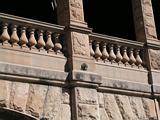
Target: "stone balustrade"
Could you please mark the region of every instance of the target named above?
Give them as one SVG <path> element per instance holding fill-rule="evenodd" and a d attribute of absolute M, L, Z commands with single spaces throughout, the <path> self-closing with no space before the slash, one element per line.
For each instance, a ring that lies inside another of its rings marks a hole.
<path fill-rule="evenodd" d="M 19 49 L 38 50 L 39 52 L 44 51 L 48 52 L 46 53 L 52 52 L 57 54 L 58 53 L 62 53 L 63 51 L 64 44 L 63 33 L 64 27 L 47 23 L 29 19 L 24 18 L 6 14 L 0 13 L 0 29 L 1 27 L 0 40 L 1 46 L 5 46 L 15 47 L 19 47 Z"/>
<path fill-rule="evenodd" d="M 96 61 L 101 61 L 108 62 L 106 61 L 113 63 L 124 64 L 125 66 L 127 65 L 136 66 L 141 67 L 139 66 L 144 66 L 144 61 L 143 56 L 144 54 L 143 43 L 135 41 L 128 40 L 114 37 L 113 37 L 94 33 L 90 35 L 90 55 L 95 58 Z"/>

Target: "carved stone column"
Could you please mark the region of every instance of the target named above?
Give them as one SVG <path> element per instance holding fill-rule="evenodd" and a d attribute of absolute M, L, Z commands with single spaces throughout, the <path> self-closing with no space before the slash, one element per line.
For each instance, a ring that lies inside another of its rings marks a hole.
<path fill-rule="evenodd" d="M 98 100 L 96 87 L 100 84 L 101 77 L 94 73 L 95 69 L 94 59 L 90 56 L 89 38 L 89 34 L 91 31 L 87 26 L 87 25 L 84 20 L 83 4 L 82 1 L 84 0 L 57 0 L 57 2 L 58 24 L 63 25 L 64 25 L 66 29 L 65 35 L 65 39 L 67 46 L 67 50 L 66 48 L 67 53 L 68 63 L 66 64 L 67 68 L 67 70 L 70 74 L 68 78 L 69 80 L 70 85 L 72 86 L 71 91 L 71 97 L 72 119 L 75 120 L 88 120 L 90 119 L 99 120 L 98 104 Z"/>

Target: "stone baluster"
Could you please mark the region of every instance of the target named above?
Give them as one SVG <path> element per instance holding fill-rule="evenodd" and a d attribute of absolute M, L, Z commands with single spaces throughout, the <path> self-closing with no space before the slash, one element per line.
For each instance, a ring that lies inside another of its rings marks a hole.
<path fill-rule="evenodd" d="M 90 51 L 90 55 L 93 57 L 95 54 L 92 47 L 92 40 L 89 41 Z"/>
<path fill-rule="evenodd" d="M 38 33 L 38 39 L 37 46 L 39 50 L 43 49 L 45 45 L 45 43 L 43 37 L 43 30 L 39 30 Z"/>
<path fill-rule="evenodd" d="M 94 55 L 97 61 L 98 60 L 101 58 L 102 54 L 100 50 L 99 45 L 100 44 L 99 41 L 96 41 L 95 44 L 95 48 L 96 46 L 95 51 L 95 55 Z"/>
<path fill-rule="evenodd" d="M 0 37 L 0 42 L 1 40 L 2 44 L 7 43 L 8 43 L 8 42 L 10 39 L 10 37 L 8 33 L 8 25 L 9 24 L 5 23 L 4 22 L 3 27 L 2 33 Z"/>
<path fill-rule="evenodd" d="M 112 64 L 116 58 L 116 56 L 114 52 L 114 46 L 115 45 L 111 44 L 109 46 L 110 53 L 109 54 L 109 59 L 111 62 Z"/>
<path fill-rule="evenodd" d="M 52 51 L 52 50 L 54 47 L 54 45 L 52 41 L 51 35 L 52 33 L 48 31 L 47 34 L 47 40 L 45 48 L 46 48 L 47 52 Z"/>
<path fill-rule="evenodd" d="M 107 51 L 106 44 L 106 42 L 103 42 L 102 47 L 102 58 L 101 56 L 102 60 L 106 61 L 109 57 L 109 55 Z"/>
<path fill-rule="evenodd" d="M 61 35 L 57 33 L 55 33 L 54 36 L 54 40 L 55 46 L 54 44 L 54 49 L 56 53 L 61 53 L 62 47 L 59 36 Z"/>
<path fill-rule="evenodd" d="M 142 61 L 141 57 L 140 56 L 140 50 L 138 48 L 135 52 L 136 58 L 136 64 L 137 66 L 141 66 L 143 62 Z"/>
<path fill-rule="evenodd" d="M 12 28 L 12 33 L 10 41 L 12 45 L 13 47 L 13 45 L 17 45 L 18 41 L 19 43 L 19 38 L 17 34 L 17 25 L 13 25 Z"/>
<path fill-rule="evenodd" d="M 35 38 L 35 29 L 30 29 L 30 36 L 28 44 L 29 45 L 30 49 L 34 48 L 37 43 L 36 39 Z"/>
<path fill-rule="evenodd" d="M 26 36 L 26 27 L 22 27 L 21 30 L 21 35 L 19 43 L 21 47 L 26 47 L 26 45 L 28 42 L 28 40 Z"/>
<path fill-rule="evenodd" d="M 129 62 L 129 58 L 127 54 L 127 47 L 123 47 L 123 60 L 122 60 L 125 65 Z"/>
<path fill-rule="evenodd" d="M 136 62 L 136 60 L 134 56 L 133 49 L 134 48 L 130 48 L 129 51 L 129 64 L 133 66 Z"/>
<path fill-rule="evenodd" d="M 120 51 L 120 45 L 117 45 L 116 48 L 116 60 L 115 61 L 119 64 L 121 62 L 123 58 Z"/>

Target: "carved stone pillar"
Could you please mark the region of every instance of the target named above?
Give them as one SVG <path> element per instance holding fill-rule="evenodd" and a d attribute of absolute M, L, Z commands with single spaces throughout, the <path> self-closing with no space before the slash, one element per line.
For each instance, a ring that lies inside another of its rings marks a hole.
<path fill-rule="evenodd" d="M 90 56 L 89 38 L 89 34 L 91 31 L 87 26 L 87 25 L 84 21 L 83 3 L 81 2 L 84 0 L 57 0 L 57 2 L 58 24 L 66 26 L 65 39 L 67 46 L 67 50 L 66 48 L 67 53 L 68 63 L 66 64 L 67 68 L 67 70 L 70 74 L 68 78 L 70 83 L 72 87 L 71 93 L 71 97 L 72 118 L 74 120 L 88 120 L 90 119 L 99 120 L 98 103 L 97 92 L 96 87 L 97 87 L 99 83 L 100 85 L 101 77 L 94 73 L 95 69 L 94 59 Z"/>
<path fill-rule="evenodd" d="M 57 13 L 58 22 L 60 25 L 64 25 L 66 28 L 66 38 L 68 61 L 68 71 L 77 70 L 82 70 L 83 65 L 85 65 L 85 69 L 87 69 L 87 71 L 94 71 L 94 66 L 93 61 L 90 56 L 89 40 L 89 36 L 88 35 L 91 31 L 87 26 L 87 25 L 84 20 L 83 4 L 82 0 L 57 0 Z M 83 64 L 84 63 L 86 64 Z"/>

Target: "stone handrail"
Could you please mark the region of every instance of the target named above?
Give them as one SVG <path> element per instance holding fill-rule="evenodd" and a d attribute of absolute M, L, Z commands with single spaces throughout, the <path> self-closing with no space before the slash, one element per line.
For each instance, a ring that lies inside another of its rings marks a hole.
<path fill-rule="evenodd" d="M 138 67 L 143 66 L 144 66 L 144 48 L 144 44 L 140 42 L 128 40 L 120 38 L 104 35 L 99 34 L 95 33 L 91 34 L 90 33 L 89 39 L 90 37 L 90 52 L 91 56 L 95 58 L 97 61 L 101 60 L 105 62 L 108 61 L 112 63 L 116 63 L 120 64 L 121 63 L 125 65 L 138 66 Z"/>
<path fill-rule="evenodd" d="M 36 50 L 41 51 L 41 50 L 49 52 L 62 53 L 63 45 L 64 40 L 63 37 L 64 26 L 61 26 L 35 20 L 27 19 L 28 18 L 19 17 L 2 13 L 0 13 L 0 25 L 1 29 L 0 38 L 0 42 L 2 46 L 8 45 L 12 47 L 19 47 L 19 49 L 27 48 L 29 50 L 35 49 Z"/>

